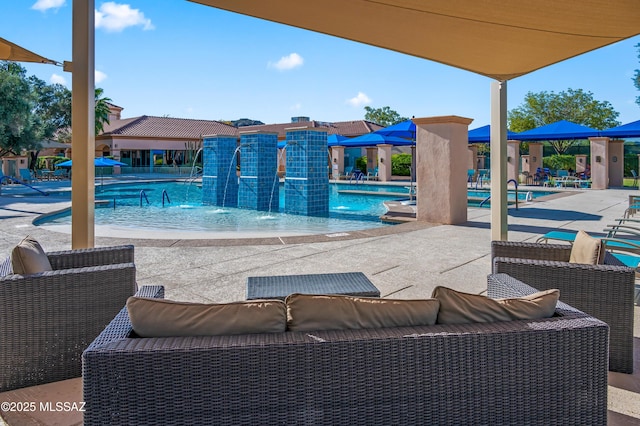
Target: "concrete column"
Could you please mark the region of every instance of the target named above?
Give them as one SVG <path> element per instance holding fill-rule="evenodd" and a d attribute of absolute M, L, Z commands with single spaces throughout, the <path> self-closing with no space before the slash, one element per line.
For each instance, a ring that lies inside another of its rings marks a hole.
<path fill-rule="evenodd" d="M 94 82 L 95 58 L 95 0 L 73 0 L 72 11 L 72 116 L 72 146 L 74 159 L 72 178 L 72 214 L 71 237 L 72 249 L 91 248 L 95 246 L 95 173 L 94 162 L 95 140 L 95 86 Z"/>
<path fill-rule="evenodd" d="M 393 145 L 387 144 L 381 144 L 377 145 L 378 153 L 377 151 L 378 161 L 378 180 L 385 182 L 391 180 L 392 172 L 392 160 L 391 158 L 392 154 L 391 150 Z"/>
<path fill-rule="evenodd" d="M 417 220 L 434 223 L 453 224 L 463 223 L 467 221 L 467 193 L 466 184 L 468 153 L 468 127 L 472 119 L 455 116 L 443 116 L 439 117 L 419 118 L 412 119 L 417 129 L 416 150 Z"/>
<path fill-rule="evenodd" d="M 594 138 L 589 138 L 590 142 L 591 160 L 591 181 L 592 179 L 591 188 L 594 189 L 607 189 L 608 187 L 609 168 L 608 151 L 608 144 L 609 138 L 605 137 L 596 137 Z"/>
<path fill-rule="evenodd" d="M 623 140 L 610 140 L 608 149 L 609 157 L 609 187 L 624 187 L 624 153 Z"/>
<path fill-rule="evenodd" d="M 468 145 L 468 163 L 467 167 L 468 169 L 472 169 L 475 171 L 474 176 L 477 172 L 478 164 L 478 146 L 475 144 L 472 144 Z"/>
<path fill-rule="evenodd" d="M 575 156 L 576 161 L 575 170 L 578 177 L 581 173 L 585 172 L 587 164 L 587 155 L 585 154 L 579 154 Z"/>
<path fill-rule="evenodd" d="M 507 140 L 507 181 L 513 179 L 517 182 L 519 182 L 520 161 L 520 157 L 519 148 L 520 142 L 516 140 Z"/>
<path fill-rule="evenodd" d="M 331 149 L 332 164 L 333 172 L 332 170 L 333 178 L 337 180 L 341 174 L 344 174 L 344 146 L 332 146 Z M 337 165 L 337 170 L 333 167 Z M 337 172 L 337 177 L 336 175 Z"/>
<path fill-rule="evenodd" d="M 529 166 L 530 174 L 535 174 L 537 169 L 543 167 L 543 144 L 538 142 L 529 142 Z"/>
<path fill-rule="evenodd" d="M 477 170 L 484 169 L 486 169 L 486 156 L 484 155 L 478 155 L 477 158 Z"/>
<path fill-rule="evenodd" d="M 411 148 L 411 181 L 414 182 L 416 181 L 417 169 L 416 164 L 417 160 L 417 156 L 416 145 L 412 145 Z"/>
<path fill-rule="evenodd" d="M 367 166 L 367 170 L 363 171 L 363 173 L 367 174 L 368 172 L 372 172 L 373 170 L 377 165 L 377 149 L 374 147 L 367 147 L 366 150 Z"/>

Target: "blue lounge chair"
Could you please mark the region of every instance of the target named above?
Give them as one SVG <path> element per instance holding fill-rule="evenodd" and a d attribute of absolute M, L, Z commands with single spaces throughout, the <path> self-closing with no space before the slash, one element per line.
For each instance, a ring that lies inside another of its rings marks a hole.
<path fill-rule="evenodd" d="M 606 247 L 611 253 L 615 257 L 626 266 L 636 269 L 640 266 L 640 255 L 629 253 L 632 252 L 640 253 L 640 240 L 633 240 L 616 238 L 615 231 L 613 228 L 605 228 L 609 233 L 607 237 L 603 237 L 593 236 L 596 238 L 601 238 L 604 242 Z M 572 243 L 575 239 L 577 231 L 552 231 L 543 235 L 536 240 L 537 243 L 545 242 L 546 243 L 550 240 L 562 241 Z M 623 253 L 618 252 L 623 250 Z"/>

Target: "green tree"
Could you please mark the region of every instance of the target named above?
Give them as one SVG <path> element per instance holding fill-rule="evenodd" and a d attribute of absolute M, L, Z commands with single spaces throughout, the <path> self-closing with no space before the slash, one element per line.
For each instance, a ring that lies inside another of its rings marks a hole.
<path fill-rule="evenodd" d="M 508 112 L 508 126 L 511 131 L 521 132 L 562 120 L 566 120 L 600 130 L 616 126 L 621 124 L 616 120 L 619 114 L 608 101 L 601 101 L 595 100 L 591 92 L 586 92 L 581 89 L 570 89 L 558 93 L 545 91 L 537 93 L 528 92 L 525 98 L 523 104 Z M 564 154 L 577 140 L 554 140 L 549 142 L 558 154 Z"/>
<path fill-rule="evenodd" d="M 103 96 L 104 92 L 102 88 L 95 88 L 95 134 L 97 135 L 104 130 L 104 125 L 109 123 L 109 113 L 110 111 L 108 103 L 112 101 L 110 98 Z"/>
<path fill-rule="evenodd" d="M 396 111 L 391 109 L 387 106 L 380 108 L 374 108 L 367 106 L 364 107 L 366 113 L 364 119 L 378 124 L 385 127 L 405 121 L 409 118 L 400 116 Z"/>
<path fill-rule="evenodd" d="M 26 77 L 26 70 L 17 63 L 2 61 L 0 65 L 0 156 L 11 154 L 18 155 L 22 150 L 34 148 L 42 136 L 43 130 L 39 117 L 33 113 L 36 103 L 36 97 Z"/>
<path fill-rule="evenodd" d="M 640 69 L 636 69 L 635 72 L 633 79 L 634 85 L 636 89 L 640 91 Z M 638 58 L 640 61 L 640 43 L 634 46 L 638 49 Z M 640 96 L 636 96 L 636 102 L 640 107 Z"/>

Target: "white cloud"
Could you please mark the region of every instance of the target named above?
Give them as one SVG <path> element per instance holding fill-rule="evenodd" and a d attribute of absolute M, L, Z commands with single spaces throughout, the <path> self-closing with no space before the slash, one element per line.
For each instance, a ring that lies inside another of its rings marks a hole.
<path fill-rule="evenodd" d="M 95 27 L 104 29 L 109 32 L 119 32 L 128 27 L 135 26 L 142 26 L 144 30 L 151 30 L 155 28 L 149 19 L 145 18 L 144 14 L 138 9 L 133 9 L 127 4 L 118 4 L 114 2 L 106 2 L 101 5 L 99 9 L 95 11 Z"/>
<path fill-rule="evenodd" d="M 65 0 L 37 0 L 36 2 L 31 8 L 36 10 L 45 11 L 49 9 L 56 8 L 56 9 L 61 7 L 65 4 Z"/>
<path fill-rule="evenodd" d="M 302 66 L 304 62 L 304 60 L 299 54 L 295 53 L 291 53 L 290 55 L 282 57 L 279 61 L 275 63 L 269 62 L 267 66 L 270 68 L 274 68 L 280 71 L 283 71 L 293 69 Z"/>
<path fill-rule="evenodd" d="M 60 84 L 65 85 L 67 84 L 66 80 L 63 76 L 53 73 L 49 80 L 51 84 Z"/>
<path fill-rule="evenodd" d="M 297 103 L 293 105 L 292 105 L 290 109 L 290 110 L 294 111 L 298 111 L 302 109 L 302 105 L 301 103 Z"/>
<path fill-rule="evenodd" d="M 107 76 L 104 72 L 97 70 L 95 70 L 94 75 L 95 83 L 99 83 L 103 81 L 107 78 Z"/>
<path fill-rule="evenodd" d="M 346 102 L 354 107 L 359 107 L 370 104 L 372 101 L 366 94 L 362 92 L 358 92 L 357 96 L 347 100 Z"/>

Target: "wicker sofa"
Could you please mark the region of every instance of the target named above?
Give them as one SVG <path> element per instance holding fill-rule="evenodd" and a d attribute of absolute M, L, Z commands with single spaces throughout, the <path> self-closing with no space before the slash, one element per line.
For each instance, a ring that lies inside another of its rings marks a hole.
<path fill-rule="evenodd" d="M 224 336 L 165 338 L 137 338 L 133 334 L 127 311 L 123 310 L 83 354 L 84 425 L 175 424 L 260 425 L 305 425 L 526 424 L 535 425 L 606 424 L 608 328 L 606 324 L 560 302 L 553 318 L 531 321 L 334 331 L 294 332 Z M 504 275 L 489 276 L 490 294 L 515 297 L 535 290 Z M 137 295 L 145 297 L 163 297 L 163 287 L 142 287 Z"/>
<path fill-rule="evenodd" d="M 45 253 L 54 270 L 31 275 L 19 275 L 13 274 L 0 277 L 0 367 L 0 392 L 62 380 L 81 376 L 81 353 L 99 334 L 120 310 L 126 301 L 136 290 L 134 255 L 134 246 L 121 246 Z"/>
<path fill-rule="evenodd" d="M 563 244 L 545 244 L 503 241 L 492 241 L 492 273 L 504 273 L 520 280 L 539 290 L 559 288 L 562 301 L 609 324 L 610 328 L 610 352 L 609 369 L 616 372 L 633 373 L 633 348 L 634 294 L 635 272 L 632 268 L 628 268 L 608 253 L 605 258 L 605 265 L 588 265 L 569 263 L 571 246 Z"/>

